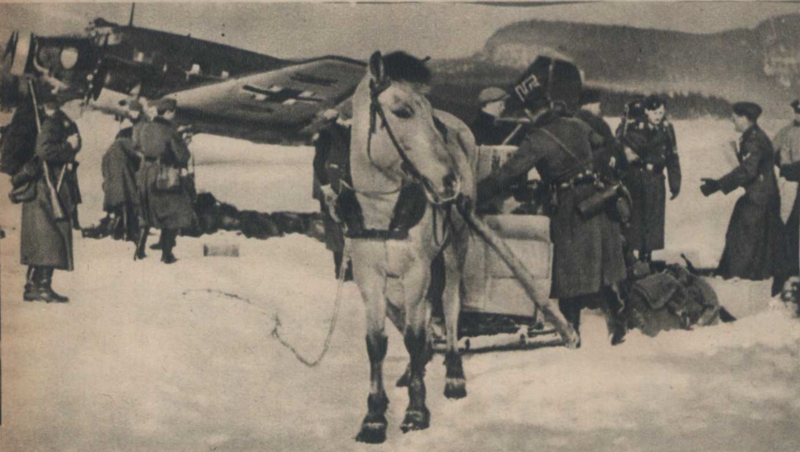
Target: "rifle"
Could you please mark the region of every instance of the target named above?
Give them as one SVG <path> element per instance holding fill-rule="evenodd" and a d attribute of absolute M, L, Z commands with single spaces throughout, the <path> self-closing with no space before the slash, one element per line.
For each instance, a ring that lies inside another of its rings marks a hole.
<path fill-rule="evenodd" d="M 55 220 L 63 220 L 66 216 L 58 193 L 53 185 L 50 175 L 49 165 L 46 161 L 42 160 L 44 176 L 48 189 L 48 200 Z M 41 121 L 39 107 L 35 87 L 32 80 L 28 80 L 28 85 L 34 107 L 37 129 L 37 133 L 41 133 Z"/>

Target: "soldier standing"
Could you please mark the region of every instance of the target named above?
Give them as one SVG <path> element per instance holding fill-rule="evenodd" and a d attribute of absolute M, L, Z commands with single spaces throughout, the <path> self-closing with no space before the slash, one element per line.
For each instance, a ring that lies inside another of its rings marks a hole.
<path fill-rule="evenodd" d="M 800 275 L 800 185 L 798 185 L 798 192 L 785 226 L 782 243 L 780 247 L 780 254 L 773 284 L 773 296 L 781 291 L 786 280 L 790 277 Z M 790 182 L 800 182 L 800 100 L 795 100 L 790 104 L 794 114 L 794 120 L 778 132 L 774 141 L 776 156 L 776 162 L 780 168 L 780 175 Z"/>
<path fill-rule="evenodd" d="M 179 229 L 191 227 L 194 220 L 194 211 L 190 195 L 178 175 L 181 169 L 186 169 L 191 156 L 187 145 L 171 122 L 174 118 L 177 102 L 173 99 L 163 99 L 153 103 L 157 111 L 157 115 L 152 122 L 141 122 L 134 126 L 133 137 L 136 147 L 144 156 L 141 167 L 137 175 L 137 184 L 140 196 L 141 216 L 139 237 L 134 259 L 144 259 L 146 242 L 150 226 L 161 230 L 162 263 L 171 264 L 177 260 L 172 251 L 175 245 Z"/>
<path fill-rule="evenodd" d="M 615 138 L 608 123 L 601 116 L 602 109 L 601 102 L 601 96 L 599 91 L 592 89 L 586 89 L 581 93 L 580 100 L 581 107 L 575 115 L 575 117 L 590 125 L 596 133 L 606 140 Z"/>
<path fill-rule="evenodd" d="M 57 293 L 52 288 L 52 281 L 55 269 L 70 271 L 74 269 L 72 238 L 73 212 L 77 209 L 74 198 L 76 178 L 68 176 L 76 156 L 80 149 L 80 140 L 76 126 L 60 109 L 59 101 L 54 97 L 44 99 L 45 116 L 36 140 L 36 164 L 41 166 L 40 176 L 32 186 L 36 193 L 32 200 L 23 203 L 21 234 L 21 264 L 29 266 L 23 299 L 27 301 L 68 302 L 68 298 Z"/>
<path fill-rule="evenodd" d="M 133 141 L 133 127 L 140 121 L 142 106 L 136 99 L 126 102 L 127 108 L 127 115 L 131 125 L 121 129 L 115 138 L 114 142 L 103 156 L 102 165 L 104 200 L 103 207 L 108 214 L 113 216 L 111 231 L 115 239 L 121 239 L 136 242 L 139 230 L 138 218 L 139 212 L 139 195 L 136 180 L 136 174 L 140 165 L 140 155 L 136 151 Z"/>
<path fill-rule="evenodd" d="M 613 334 L 612 345 L 624 341 L 625 329 L 624 322 L 619 318 L 620 304 L 614 287 L 626 277 L 621 240 L 618 234 L 614 234 L 605 210 L 586 217 L 579 212 L 578 204 L 598 193 L 593 165 L 592 147 L 601 145 L 604 140 L 582 121 L 562 117 L 551 111 L 545 90 L 535 77 L 528 77 L 516 90 L 532 123 L 518 151 L 495 172 L 478 184 L 478 208 L 498 196 L 507 196 L 510 183 L 535 167 L 557 200 L 551 220 L 550 232 L 554 250 L 551 297 L 558 299 L 561 312 L 578 332 L 580 324 L 580 310 L 591 300 L 598 300 L 606 313 L 608 325 Z"/>
<path fill-rule="evenodd" d="M 588 125 L 604 140 L 595 153 L 595 168 L 608 180 L 618 181 L 621 177 L 619 173 L 624 167 L 626 160 L 622 147 L 608 124 L 601 115 L 601 98 L 599 90 L 587 89 L 581 93 L 580 100 L 581 107 L 574 116 Z"/>
<path fill-rule="evenodd" d="M 643 102 L 644 110 L 644 119 L 628 125 L 622 142 L 627 148 L 626 153 L 629 164 L 623 176 L 623 182 L 630 192 L 633 206 L 627 237 L 628 246 L 632 250 L 637 250 L 639 261 L 650 262 L 652 257 L 652 251 L 664 249 L 666 196 L 664 169 L 668 176 L 668 183 L 671 194 L 670 200 L 674 200 L 680 194 L 681 180 L 681 172 L 674 127 L 665 119 L 666 107 L 665 100 L 652 94 Z"/>
<path fill-rule="evenodd" d="M 331 109 L 324 113 L 326 119 L 330 122 L 320 132 L 315 144 L 315 156 L 313 161 L 314 171 L 314 186 L 313 197 L 319 201 L 322 214 L 326 240 L 326 248 L 333 253 L 336 277 L 338 278 L 343 261 L 344 241 L 344 234 L 342 221 L 337 213 L 338 209 L 337 202 L 339 195 L 342 191 L 343 183 L 352 184 L 349 165 L 350 151 L 350 123 L 343 119 L 338 111 Z M 344 277 L 347 282 L 353 279 L 352 267 L 348 264 Z"/>
<path fill-rule="evenodd" d="M 705 197 L 719 191 L 728 194 L 740 187 L 745 188 L 745 194 L 737 201 L 727 230 L 725 247 L 717 273 L 726 278 L 736 277 L 753 280 L 764 280 L 773 276 L 778 250 L 782 227 L 780 216 L 780 197 L 774 171 L 774 153 L 772 145 L 768 137 L 756 123 L 762 111 L 759 105 L 749 102 L 740 102 L 733 105 L 732 120 L 737 131 L 742 133 L 737 154 L 740 165 L 721 179 L 702 179 L 701 191 Z"/>

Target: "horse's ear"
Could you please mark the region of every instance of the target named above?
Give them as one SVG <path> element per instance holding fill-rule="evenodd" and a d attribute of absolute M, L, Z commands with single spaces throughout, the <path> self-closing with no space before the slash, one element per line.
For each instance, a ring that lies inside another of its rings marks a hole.
<path fill-rule="evenodd" d="M 370 68 L 370 73 L 373 79 L 377 82 L 382 82 L 384 75 L 384 69 L 382 56 L 380 51 L 376 51 L 371 55 L 369 64 Z"/>

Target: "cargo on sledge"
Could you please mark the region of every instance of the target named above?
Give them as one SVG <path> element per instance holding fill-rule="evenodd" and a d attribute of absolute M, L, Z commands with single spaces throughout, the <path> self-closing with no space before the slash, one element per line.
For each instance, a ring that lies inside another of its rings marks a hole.
<path fill-rule="evenodd" d="M 483 336 L 506 335 L 500 339 L 491 341 L 489 348 L 512 347 L 541 344 L 543 340 L 557 344 L 561 343 L 554 329 L 545 323 L 543 317 L 514 273 L 490 245 L 473 235 L 465 263 L 461 313 L 459 320 L 459 337 L 462 341 L 462 347 L 469 350 L 475 337 Z M 553 246 L 550 240 L 550 219 L 545 215 L 527 213 L 515 199 L 509 199 L 494 209 L 497 214 L 485 215 L 481 218 L 506 244 L 529 271 L 534 280 L 537 298 L 545 299 L 549 298 L 552 274 Z M 518 149 L 514 146 L 480 146 L 477 170 L 479 180 L 486 177 Z M 404 299 L 401 279 L 390 277 L 388 283 L 388 316 L 401 332 L 404 324 L 404 317 L 400 300 Z M 435 343 L 444 343 L 444 325 L 435 318 L 431 323 Z"/>

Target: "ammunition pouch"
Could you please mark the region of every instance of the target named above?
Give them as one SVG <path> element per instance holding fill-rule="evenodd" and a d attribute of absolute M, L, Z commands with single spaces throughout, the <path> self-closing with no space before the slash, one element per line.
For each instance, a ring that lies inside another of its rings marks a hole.
<path fill-rule="evenodd" d="M 32 201 L 36 198 L 37 192 L 37 179 L 31 179 L 19 185 L 15 185 L 13 189 L 9 193 L 9 199 L 14 204 L 24 203 Z"/>
<path fill-rule="evenodd" d="M 27 184 L 28 182 L 37 180 L 41 175 L 42 169 L 38 159 L 32 159 L 22 166 L 17 173 L 14 174 L 11 179 L 12 187 L 15 189 Z"/>

